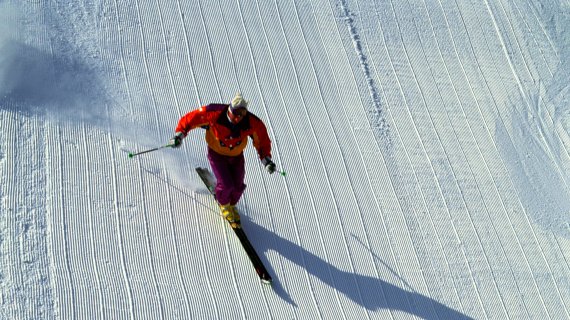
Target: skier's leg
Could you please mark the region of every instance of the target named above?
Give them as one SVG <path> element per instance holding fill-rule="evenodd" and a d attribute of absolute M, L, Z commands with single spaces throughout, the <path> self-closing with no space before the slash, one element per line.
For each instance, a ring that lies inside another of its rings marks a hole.
<path fill-rule="evenodd" d="M 231 160 L 233 172 L 232 173 L 233 186 L 231 192 L 231 196 L 230 203 L 235 206 L 238 203 L 246 188 L 246 184 L 244 183 L 245 175 L 245 159 L 243 153 L 239 156 L 235 157 Z"/>
<path fill-rule="evenodd" d="M 231 200 L 232 188 L 233 184 L 233 178 L 231 166 L 228 157 L 223 156 L 208 148 L 208 153 L 207 155 L 213 172 L 216 178 L 217 182 L 215 189 L 216 196 L 216 200 L 222 205 L 230 204 Z"/>

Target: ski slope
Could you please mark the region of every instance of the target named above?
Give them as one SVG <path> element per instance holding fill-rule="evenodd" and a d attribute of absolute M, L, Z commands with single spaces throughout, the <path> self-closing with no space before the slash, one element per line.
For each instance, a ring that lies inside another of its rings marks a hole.
<path fill-rule="evenodd" d="M 570 74 L 570 2 L 550 0 L 190 0 L 147 0 L 23 1 L 7 0 L 0 3 L 0 319 L 482 319 L 570 319 L 570 112 L 568 82 Z M 203 131 L 193 130 L 179 150 L 162 150 L 129 159 L 126 154 L 166 144 L 180 116 L 204 104 L 229 101 L 238 90 L 250 101 L 250 110 L 265 122 L 273 142 L 273 159 L 288 176 L 267 175 L 251 146 L 246 150 L 247 190 L 239 205 L 244 229 L 274 278 L 273 287 L 261 284 L 245 253 L 193 170 L 207 164 Z"/>

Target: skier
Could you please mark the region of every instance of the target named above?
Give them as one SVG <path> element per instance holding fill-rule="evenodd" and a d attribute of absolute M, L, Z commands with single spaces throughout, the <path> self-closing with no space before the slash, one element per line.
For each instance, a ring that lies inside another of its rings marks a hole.
<path fill-rule="evenodd" d="M 198 127 L 206 129 L 205 137 L 208 147 L 207 156 L 216 179 L 215 196 L 219 204 L 222 215 L 233 225 L 239 225 L 240 217 L 235 207 L 242 195 L 246 187 L 244 182 L 245 172 L 245 160 L 243 152 L 248 142 L 248 136 L 251 137 L 260 159 L 267 171 L 271 174 L 276 171 L 276 166 L 271 157 L 271 142 L 265 124 L 256 116 L 247 110 L 248 104 L 239 91 L 229 104 L 209 104 L 188 113 L 180 119 L 176 128 L 174 137 L 170 141 L 170 145 L 176 148 L 180 147 L 183 139 L 189 131 Z"/>

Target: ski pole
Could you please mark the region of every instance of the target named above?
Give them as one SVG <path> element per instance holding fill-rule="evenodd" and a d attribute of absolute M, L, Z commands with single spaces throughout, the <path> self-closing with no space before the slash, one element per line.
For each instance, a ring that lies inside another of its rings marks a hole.
<path fill-rule="evenodd" d="M 166 148 L 174 146 L 173 144 L 170 144 L 162 146 L 147 150 L 136 153 L 129 153 L 128 156 L 130 158 L 134 158 L 132 157 L 136 156 L 147 153 L 159 150 L 165 148 Z"/>

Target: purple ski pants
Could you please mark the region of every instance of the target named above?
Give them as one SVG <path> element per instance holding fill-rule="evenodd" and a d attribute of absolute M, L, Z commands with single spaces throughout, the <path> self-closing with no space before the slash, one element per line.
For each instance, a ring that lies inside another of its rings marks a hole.
<path fill-rule="evenodd" d="M 225 205 L 227 204 L 236 205 L 240 199 L 246 187 L 244 183 L 245 173 L 245 161 L 243 153 L 238 156 L 225 156 L 217 153 L 210 148 L 208 148 L 207 156 L 214 174 L 217 180 L 217 184 L 215 188 L 216 199 L 220 204 Z"/>

